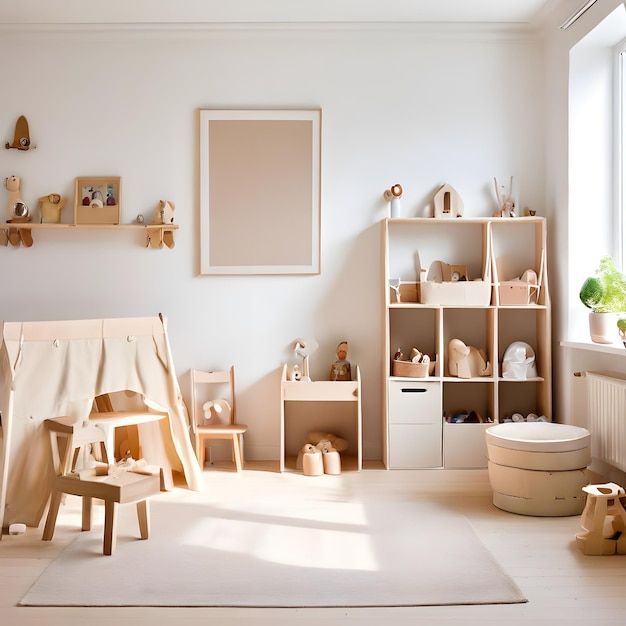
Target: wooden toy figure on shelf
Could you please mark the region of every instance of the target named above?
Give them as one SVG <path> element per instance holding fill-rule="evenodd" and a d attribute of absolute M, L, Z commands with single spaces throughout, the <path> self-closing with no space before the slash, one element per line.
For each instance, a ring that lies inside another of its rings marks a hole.
<path fill-rule="evenodd" d="M 61 219 L 61 212 L 67 202 L 67 198 L 58 194 L 53 193 L 39 198 L 39 202 L 41 213 L 41 223 L 60 223 Z"/>
<path fill-rule="evenodd" d="M 153 224 L 158 225 L 174 225 L 175 204 L 170 201 L 160 200 L 155 212 L 154 217 Z M 150 245 L 155 248 L 160 248 L 165 244 L 168 248 L 173 248 L 175 244 L 174 238 L 173 229 L 160 229 L 158 238 L 149 228 L 146 232 L 146 248 Z"/>
<path fill-rule="evenodd" d="M 338 344 L 336 351 L 337 359 L 331 366 L 330 379 L 332 381 L 344 381 L 342 380 L 351 381 L 351 368 L 350 363 L 347 359 L 348 349 L 348 341 L 343 341 Z"/>
<path fill-rule="evenodd" d="M 513 178 L 511 175 L 508 194 L 504 194 L 504 187 L 499 186 L 495 177 L 494 178 L 494 183 L 496 196 L 499 208 L 493 215 L 493 217 L 513 218 L 516 217 L 515 208 L 515 203 L 512 196 L 513 188 Z"/>
<path fill-rule="evenodd" d="M 4 185 L 8 192 L 9 196 L 7 208 L 9 218 L 6 223 L 16 224 L 20 224 L 31 222 L 30 212 L 28 207 L 21 197 L 20 187 L 21 181 L 20 177 L 13 175 L 4 179 Z M 6 238 L 14 246 L 19 246 L 21 242 L 26 247 L 30 247 L 33 243 L 31 231 L 25 228 L 10 228 L 8 234 L 3 230 L 1 245 L 7 245 Z"/>

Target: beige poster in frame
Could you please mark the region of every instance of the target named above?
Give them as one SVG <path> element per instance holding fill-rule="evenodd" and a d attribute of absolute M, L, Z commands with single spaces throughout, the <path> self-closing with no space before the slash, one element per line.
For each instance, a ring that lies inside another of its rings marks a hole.
<path fill-rule="evenodd" d="M 321 109 L 301 110 L 200 110 L 200 192 L 201 274 L 320 274 L 320 217 Z"/>

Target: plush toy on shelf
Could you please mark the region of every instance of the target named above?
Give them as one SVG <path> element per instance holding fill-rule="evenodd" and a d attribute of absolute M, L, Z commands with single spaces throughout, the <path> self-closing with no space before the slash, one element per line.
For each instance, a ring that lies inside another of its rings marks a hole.
<path fill-rule="evenodd" d="M 18 224 L 30 222 L 31 220 L 29 208 L 23 200 L 21 196 L 20 187 L 21 181 L 20 177 L 13 175 L 4 179 L 4 185 L 8 192 L 9 196 L 7 208 L 9 218 L 6 222 Z M 25 228 L 18 228 L 14 229 L 9 229 L 8 234 L 3 230 L 3 238 L 2 245 L 6 245 L 6 236 L 12 246 L 19 246 L 21 242 L 26 247 L 30 247 L 33 243 L 31 231 Z"/>

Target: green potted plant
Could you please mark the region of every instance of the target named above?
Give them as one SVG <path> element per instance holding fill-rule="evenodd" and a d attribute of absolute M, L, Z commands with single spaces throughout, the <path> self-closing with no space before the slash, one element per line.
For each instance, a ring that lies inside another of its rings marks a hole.
<path fill-rule="evenodd" d="M 613 343 L 616 339 L 615 327 L 617 314 L 626 312 L 626 276 L 617 268 L 613 257 L 607 255 L 602 258 L 598 268 L 593 276 L 589 277 L 584 281 L 579 294 L 582 303 L 591 310 L 589 318 L 591 338 L 595 343 Z"/>

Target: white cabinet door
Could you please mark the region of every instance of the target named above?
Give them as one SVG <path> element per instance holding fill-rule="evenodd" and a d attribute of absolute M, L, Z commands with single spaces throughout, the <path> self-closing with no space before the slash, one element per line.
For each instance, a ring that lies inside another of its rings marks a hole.
<path fill-rule="evenodd" d="M 430 468 L 442 466 L 442 415 L 441 384 L 437 382 L 390 380 L 389 385 L 389 464 L 390 468 Z"/>

